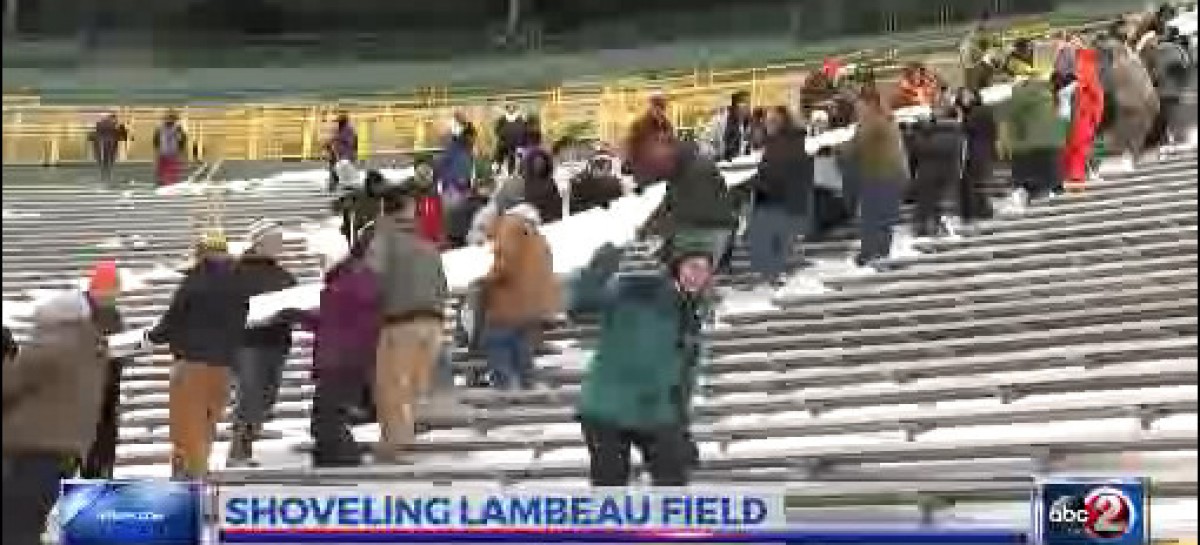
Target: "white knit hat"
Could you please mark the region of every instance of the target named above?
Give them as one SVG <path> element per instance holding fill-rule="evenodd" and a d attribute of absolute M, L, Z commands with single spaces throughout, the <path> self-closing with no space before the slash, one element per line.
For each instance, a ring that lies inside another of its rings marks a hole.
<path fill-rule="evenodd" d="M 517 216 L 534 225 L 541 225 L 541 217 L 536 207 L 528 203 L 520 203 L 509 208 L 506 212 L 507 215 Z"/>
<path fill-rule="evenodd" d="M 246 238 L 246 250 L 270 257 L 276 257 L 283 251 L 283 229 L 277 222 L 260 218 L 249 227 Z"/>
<path fill-rule="evenodd" d="M 39 324 L 52 324 L 81 321 L 89 318 L 91 314 L 91 307 L 87 298 L 83 291 L 75 290 L 68 290 L 55 293 L 38 302 L 32 314 L 33 322 Z"/>

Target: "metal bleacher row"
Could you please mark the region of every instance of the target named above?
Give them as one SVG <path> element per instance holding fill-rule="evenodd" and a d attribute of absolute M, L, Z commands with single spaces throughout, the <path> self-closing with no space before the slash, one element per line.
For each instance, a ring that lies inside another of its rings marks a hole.
<path fill-rule="evenodd" d="M 1157 495 L 1195 497 L 1197 444 L 1196 155 L 1145 164 L 1137 173 L 1112 175 L 1083 194 L 1034 205 L 1022 214 L 998 216 L 972 237 L 917 241 L 919 253 L 896 256 L 897 270 L 864 276 L 842 267 L 856 245 L 852 226 L 803 245 L 807 264 L 794 277 L 819 282 L 825 290 L 808 293 L 789 287 L 768 295 L 750 282 L 740 248 L 732 274 L 720 279 L 725 299 L 712 340 L 695 426 L 703 457 L 700 481 L 785 483 L 797 498 L 820 505 L 1027 496 L 1032 474 L 1055 471 L 1128 471 L 1153 477 Z M 374 479 L 469 483 L 581 482 L 587 466 L 570 408 L 596 327 L 586 322 L 566 324 L 547 335 L 555 353 L 538 357 L 540 389 L 516 394 L 462 388 L 462 399 L 471 409 L 456 418 L 425 422 L 412 464 L 313 471 L 304 457 L 311 391 L 309 343 L 302 335 L 288 362 L 279 403 L 259 447 L 260 469 L 218 469 L 216 481 L 357 482 Z M 186 256 L 195 229 L 190 220 L 212 206 L 210 197 L 46 186 L 5 188 L 3 291 L 6 311 L 44 290 L 75 284 L 98 257 L 116 257 L 121 267 L 141 275 L 119 299 L 130 328 L 148 326 L 164 309 L 177 277 L 164 271 Z M 167 475 L 168 451 L 166 397 L 170 358 L 163 351 L 136 357 L 123 373 L 118 472 L 127 475 Z M 303 225 L 326 215 L 327 197 L 314 188 L 225 194 L 222 206 L 227 231 L 236 238 L 257 217 L 279 218 L 291 230 L 283 263 L 306 283 L 317 280 L 317 258 L 300 239 Z M 654 267 L 643 243 L 626 249 L 625 268 Z M 457 349 L 454 355 L 459 373 L 483 363 Z M 223 464 L 227 427 L 223 423 L 213 464 Z M 20 338 L 28 332 L 23 321 L 5 319 Z M 369 424 L 355 432 L 370 441 L 376 432 Z M 1003 191 L 1003 176 L 991 190 Z"/>

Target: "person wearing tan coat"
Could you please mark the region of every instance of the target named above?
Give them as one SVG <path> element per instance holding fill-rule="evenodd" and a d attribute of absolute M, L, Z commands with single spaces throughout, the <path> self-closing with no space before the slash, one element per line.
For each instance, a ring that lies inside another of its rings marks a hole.
<path fill-rule="evenodd" d="M 106 343 L 91 319 L 90 305 L 85 294 L 76 290 L 54 295 L 40 304 L 33 313 L 34 330 L 17 357 L 3 368 L 3 544 L 37 544 L 44 529 L 46 518 L 57 499 L 61 479 L 70 476 L 67 472 L 91 445 L 97 429 L 108 370 Z"/>
<path fill-rule="evenodd" d="M 539 231 L 540 219 L 533 207 L 527 204 L 520 204 L 511 208 L 495 222 L 494 253 L 492 268 L 483 280 L 486 315 L 484 342 L 492 385 L 501 389 L 528 388 L 531 384 L 534 337 L 538 336 L 543 323 L 558 313 L 561 304 L 558 283 L 554 275 L 550 247 L 544 235 Z"/>
<path fill-rule="evenodd" d="M 1159 108 L 1159 100 L 1150 75 L 1148 71 L 1134 51 L 1124 44 L 1114 44 L 1112 69 L 1113 93 L 1115 100 L 1115 121 L 1108 131 L 1108 141 L 1112 150 L 1124 154 L 1128 168 L 1134 168 L 1144 149 L 1147 136 L 1151 130 Z"/>

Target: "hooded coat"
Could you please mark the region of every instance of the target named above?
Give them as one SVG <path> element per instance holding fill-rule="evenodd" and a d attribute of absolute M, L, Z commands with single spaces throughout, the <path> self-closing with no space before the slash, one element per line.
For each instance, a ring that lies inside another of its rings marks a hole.
<path fill-rule="evenodd" d="M 559 283 L 554 274 L 551 249 L 545 237 L 538 229 L 539 221 L 529 205 L 513 207 L 497 220 L 493 244 L 494 256 L 491 270 L 484 279 L 486 318 L 489 325 L 503 327 L 523 327 L 550 318 L 560 311 Z"/>
<path fill-rule="evenodd" d="M 40 313 L 35 311 L 34 326 L 29 339 L 13 363 L 3 366 L 3 451 L 5 455 L 28 453 L 55 453 L 70 457 L 83 456 L 95 437 L 108 369 L 105 340 L 89 316 L 89 306 L 83 293 L 66 293 L 46 304 L 59 307 L 52 312 Z"/>
<path fill-rule="evenodd" d="M 600 313 L 600 334 L 598 345 L 586 367 L 576 410 L 581 421 L 633 430 L 649 430 L 670 426 L 686 425 L 690 421 L 691 399 L 698 374 L 703 305 L 699 298 L 681 294 L 670 277 L 662 272 L 617 273 L 620 252 L 609 246 L 601 249 L 588 267 L 578 273 L 571 282 L 570 313 Z"/>

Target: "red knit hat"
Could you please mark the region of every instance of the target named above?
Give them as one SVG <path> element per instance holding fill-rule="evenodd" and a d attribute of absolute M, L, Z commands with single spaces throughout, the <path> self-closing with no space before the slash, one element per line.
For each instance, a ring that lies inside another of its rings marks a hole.
<path fill-rule="evenodd" d="M 111 259 L 105 259 L 96 264 L 91 273 L 88 290 L 88 292 L 94 295 L 103 294 L 112 294 L 120 289 L 120 280 L 117 266 L 115 261 Z"/>
<path fill-rule="evenodd" d="M 840 71 L 842 66 L 841 62 L 835 58 L 826 58 L 822 65 L 822 71 L 827 78 L 835 79 Z"/>

